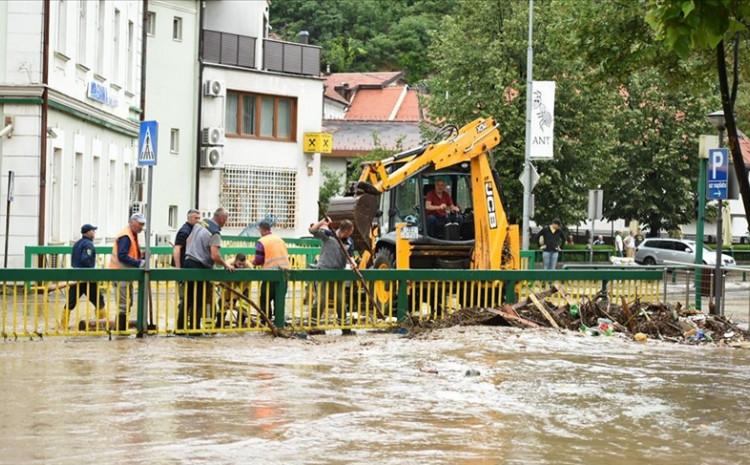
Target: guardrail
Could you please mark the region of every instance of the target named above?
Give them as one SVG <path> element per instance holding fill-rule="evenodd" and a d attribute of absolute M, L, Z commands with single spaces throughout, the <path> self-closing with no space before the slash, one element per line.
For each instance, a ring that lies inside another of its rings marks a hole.
<path fill-rule="evenodd" d="M 25 246 L 24 268 L 33 268 L 36 261 L 34 257 L 42 256 L 42 268 L 65 268 L 70 265 L 69 260 L 72 250 L 72 246 Z M 304 269 L 316 261 L 320 251 L 319 247 L 292 247 L 288 248 L 292 269 Z M 151 248 L 151 268 L 167 268 L 171 266 L 172 246 L 156 246 Z M 223 257 L 228 258 L 232 257 L 239 253 L 245 254 L 251 262 L 255 254 L 255 248 L 247 246 L 221 247 L 221 253 Z M 112 245 L 101 245 L 96 248 L 98 267 L 107 268 L 112 250 Z"/>
<path fill-rule="evenodd" d="M 390 328 L 409 318 L 432 320 L 447 318 L 460 308 L 497 306 L 504 302 L 511 302 L 556 283 L 561 284 L 571 298 L 595 297 L 604 286 L 612 297 L 657 301 L 662 272 L 653 270 L 611 271 L 589 270 L 521 271 L 391 270 L 363 270 L 365 284 L 361 284 L 350 270 L 242 270 L 232 273 L 221 270 L 155 269 L 149 272 L 149 289 L 145 294 L 145 272 L 141 270 L 61 269 L 4 269 L 0 289 L 0 326 L 4 338 L 55 335 L 77 335 L 134 334 L 138 328 L 149 334 L 185 333 L 190 334 L 237 333 L 268 330 L 267 317 L 278 327 L 286 326 L 296 331 L 328 329 L 365 329 Z M 365 285 L 374 293 L 377 304 L 370 300 Z M 143 302 L 147 296 L 151 303 L 147 316 Z M 85 299 L 78 294 L 93 293 Z"/>
<path fill-rule="evenodd" d="M 222 242 L 228 246 L 235 246 L 254 245 L 261 237 L 255 236 L 223 235 L 222 235 Z M 283 238 L 287 246 L 296 247 L 321 247 L 321 242 L 318 238 L 308 237 L 306 238 Z"/>

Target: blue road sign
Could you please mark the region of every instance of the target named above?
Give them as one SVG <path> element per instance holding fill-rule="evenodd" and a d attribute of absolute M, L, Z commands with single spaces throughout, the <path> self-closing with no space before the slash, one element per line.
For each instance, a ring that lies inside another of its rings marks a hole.
<path fill-rule="evenodd" d="M 140 124 L 138 156 L 138 166 L 155 166 L 157 162 L 158 140 L 158 121 L 142 121 Z"/>
<path fill-rule="evenodd" d="M 728 169 L 729 153 L 727 148 L 722 148 L 718 149 L 709 149 L 708 171 L 707 182 L 708 182 L 707 191 L 707 199 L 712 200 L 727 199 L 728 195 Z"/>

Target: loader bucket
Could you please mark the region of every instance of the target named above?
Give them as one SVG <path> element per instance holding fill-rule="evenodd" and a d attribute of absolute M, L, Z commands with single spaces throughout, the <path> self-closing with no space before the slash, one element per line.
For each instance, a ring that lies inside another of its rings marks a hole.
<path fill-rule="evenodd" d="M 354 224 L 354 232 L 352 236 L 356 249 L 360 252 L 371 249 L 370 234 L 373 222 L 378 208 L 379 200 L 379 196 L 370 194 L 362 194 L 360 195 L 345 197 L 335 197 L 330 199 L 327 215 L 331 220 L 333 228 L 337 228 L 339 223 L 343 220 L 348 219 Z"/>

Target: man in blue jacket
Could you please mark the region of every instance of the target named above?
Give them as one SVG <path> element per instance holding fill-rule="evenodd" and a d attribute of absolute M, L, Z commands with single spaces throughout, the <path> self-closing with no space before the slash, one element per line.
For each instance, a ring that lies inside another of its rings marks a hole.
<path fill-rule="evenodd" d="M 86 295 L 91 303 L 99 310 L 104 309 L 105 305 L 104 295 L 100 294 L 97 282 L 78 282 L 71 285 L 69 289 L 67 306 L 63 309 L 62 322 L 62 327 L 67 328 L 70 314 L 76 306 L 79 299 L 82 295 Z M 93 242 L 96 233 L 97 227 L 90 224 L 84 224 L 81 228 L 82 237 L 73 246 L 71 262 L 74 268 L 94 268 L 96 264 L 96 251 Z M 85 329 L 87 324 L 83 320 L 79 325 L 79 329 Z"/>

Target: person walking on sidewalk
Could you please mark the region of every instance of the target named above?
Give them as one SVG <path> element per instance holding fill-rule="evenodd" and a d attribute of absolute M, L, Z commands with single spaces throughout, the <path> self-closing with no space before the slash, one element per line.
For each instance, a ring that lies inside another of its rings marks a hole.
<path fill-rule="evenodd" d="M 79 282 L 72 284 L 69 288 L 67 304 L 64 308 L 62 316 L 61 327 L 67 328 L 69 323 L 69 317 L 76 306 L 78 301 L 81 296 L 85 295 L 92 304 L 97 310 L 97 318 L 102 318 L 101 313 L 105 306 L 104 296 L 99 291 L 98 283 L 94 281 L 89 282 Z M 81 228 L 82 237 L 74 245 L 72 251 L 71 260 L 73 268 L 94 268 L 96 264 L 96 251 L 93 241 L 95 238 L 97 227 L 90 224 L 84 224 Z M 84 330 L 87 326 L 85 321 L 81 321 L 79 324 L 79 330 Z"/>
<path fill-rule="evenodd" d="M 630 258 L 634 258 L 635 256 L 636 242 L 635 233 L 631 232 L 625 237 L 624 241 L 624 245 L 626 257 Z"/>
<path fill-rule="evenodd" d="M 616 234 L 614 242 L 615 242 L 615 247 L 616 255 L 621 258 L 624 256 L 624 245 L 621 233 L 618 231 Z"/>
<path fill-rule="evenodd" d="M 288 249 L 284 241 L 278 236 L 272 233 L 270 221 L 262 220 L 258 226 L 261 237 L 256 244 L 256 253 L 254 258 L 253 265 L 260 266 L 265 270 L 276 269 L 288 269 L 291 267 L 289 259 Z M 261 288 L 260 303 L 263 310 L 271 321 L 275 320 L 275 306 L 274 302 L 276 297 L 275 289 L 275 283 L 267 282 L 263 282 Z"/>
<path fill-rule="evenodd" d="M 309 233 L 321 240 L 321 247 L 318 262 L 318 269 L 345 269 L 348 263 L 348 255 L 352 254 L 354 245 L 351 237 L 353 233 L 353 223 L 349 220 L 343 220 L 336 231 L 330 230 L 330 223 L 326 218 L 309 227 Z M 322 308 L 326 308 L 327 302 L 332 298 L 336 303 L 336 312 L 342 325 L 346 324 L 346 309 L 345 296 L 346 282 L 320 282 L 317 294 L 322 301 Z M 344 251 L 338 242 L 339 238 L 344 245 Z M 314 310 L 319 305 L 314 305 L 311 311 L 311 318 Z M 344 329 L 344 334 L 350 334 L 351 330 Z"/>
<path fill-rule="evenodd" d="M 117 234 L 110 259 L 109 268 L 114 269 L 141 268 L 146 264 L 141 253 L 138 241 L 138 235 L 144 228 L 146 220 L 143 214 L 135 213 L 130 217 L 128 225 Z M 116 294 L 119 310 L 115 330 L 123 331 L 128 329 L 128 314 L 135 299 L 134 281 L 122 281 L 117 284 Z"/>
<path fill-rule="evenodd" d="M 228 212 L 222 208 L 218 208 L 211 219 L 206 219 L 195 224 L 186 242 L 186 256 L 184 268 L 189 269 L 211 269 L 216 265 L 222 267 L 228 271 L 234 271 L 234 267 L 223 260 L 221 253 L 221 229 L 226 223 L 228 219 Z M 210 315 L 213 298 L 212 288 L 207 281 L 188 281 L 186 286 L 187 292 L 184 310 L 178 313 L 177 330 L 183 331 L 187 329 L 201 329 L 201 322 L 204 315 Z"/>
<path fill-rule="evenodd" d="M 543 265 L 545 270 L 555 270 L 557 264 L 559 252 L 565 242 L 565 236 L 562 230 L 561 221 L 558 219 L 554 219 L 551 224 L 542 229 L 539 236 L 539 243 L 543 252 Z"/>

